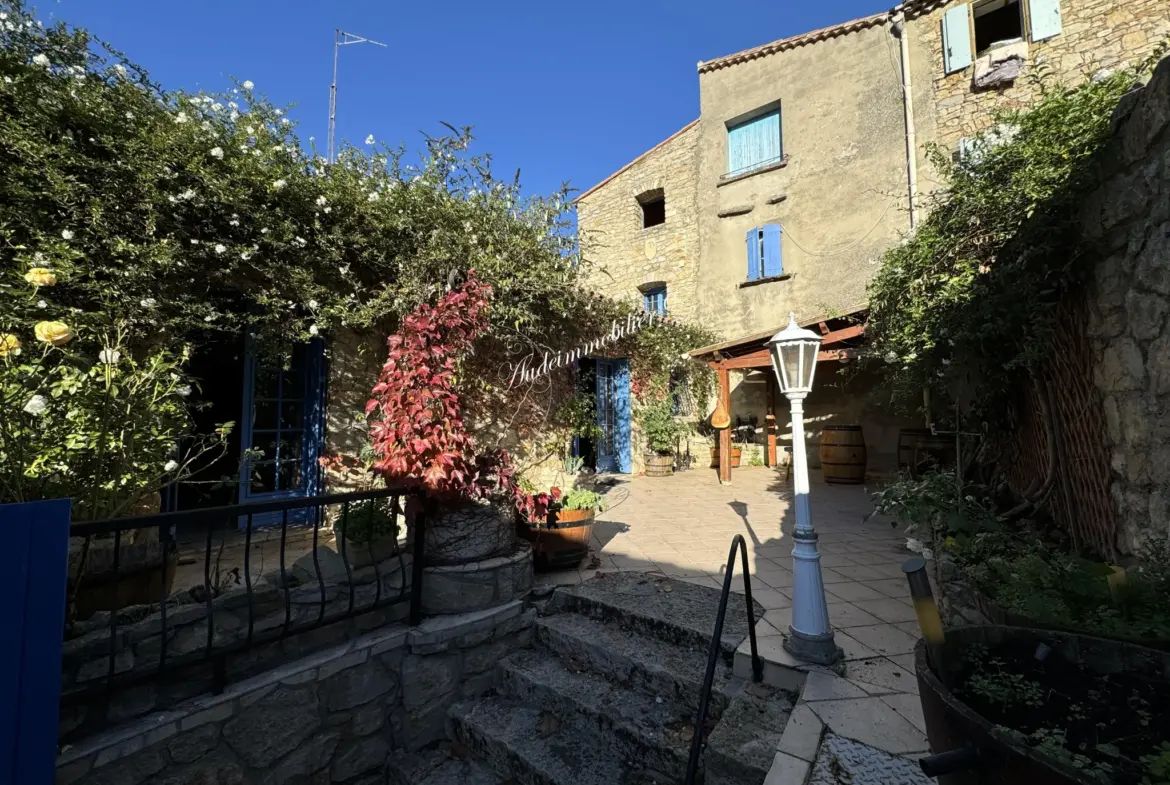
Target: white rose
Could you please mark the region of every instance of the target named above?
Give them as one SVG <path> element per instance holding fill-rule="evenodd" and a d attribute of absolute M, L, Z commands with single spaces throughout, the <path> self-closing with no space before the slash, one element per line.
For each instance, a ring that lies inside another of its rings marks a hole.
<path fill-rule="evenodd" d="M 315 325 L 310 326 L 308 331 L 311 336 L 317 336 L 319 332 L 319 328 Z"/>
<path fill-rule="evenodd" d="M 145 308 L 151 308 L 155 307 L 157 303 L 154 298 L 146 298 L 140 301 L 140 305 Z"/>
<path fill-rule="evenodd" d="M 319 206 L 323 206 L 326 204 L 327 200 L 325 196 L 321 194 L 316 200 L 316 204 Z"/>
<path fill-rule="evenodd" d="M 244 89 L 248 90 L 252 90 L 254 87 L 254 83 L 250 80 L 245 80 L 242 85 Z"/>
<path fill-rule="evenodd" d="M 221 244 L 216 244 L 214 249 L 217 254 L 222 254 L 227 250 L 225 245 Z"/>
<path fill-rule="evenodd" d="M 210 151 L 210 155 L 215 158 L 222 160 L 224 156 L 224 152 L 222 147 L 216 146 Z"/>
<path fill-rule="evenodd" d="M 369 134 L 365 140 L 365 144 L 369 145 L 373 145 L 375 142 L 375 138 L 373 134 Z"/>
<path fill-rule="evenodd" d="M 308 305 L 310 309 L 314 309 L 318 308 L 319 303 L 315 299 L 311 299 L 308 303 Z"/>
<path fill-rule="evenodd" d="M 43 396 L 38 394 L 31 397 L 22 410 L 28 414 L 39 415 L 47 409 L 48 403 L 47 399 Z"/>
<path fill-rule="evenodd" d="M 192 387 L 189 385 L 183 385 L 176 388 L 175 393 L 181 397 L 188 397 L 192 391 Z"/>
<path fill-rule="evenodd" d="M 99 361 L 108 365 L 113 365 L 118 363 L 120 359 L 120 354 L 119 350 L 106 348 L 99 353 Z"/>
<path fill-rule="evenodd" d="M 286 180 L 282 178 L 275 181 L 272 183 L 273 188 L 278 190 L 283 188 L 286 184 Z"/>
<path fill-rule="evenodd" d="M 61 232 L 63 239 L 67 240 L 72 240 L 75 234 L 70 230 L 66 229 Z"/>
<path fill-rule="evenodd" d="M 49 58 L 44 53 L 39 53 L 32 58 L 32 62 L 36 65 L 48 68 L 51 64 Z"/>
<path fill-rule="evenodd" d="M 178 124 L 182 124 L 187 122 L 189 118 L 184 112 L 181 111 L 175 116 L 174 121 Z"/>
<path fill-rule="evenodd" d="M 168 473 L 174 472 L 179 466 L 178 462 L 171 458 L 164 466 L 164 471 Z"/>

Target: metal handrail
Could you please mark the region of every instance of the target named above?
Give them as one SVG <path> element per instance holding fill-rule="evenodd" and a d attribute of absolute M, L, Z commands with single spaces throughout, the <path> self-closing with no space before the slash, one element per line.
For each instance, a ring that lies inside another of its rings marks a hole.
<path fill-rule="evenodd" d="M 721 648 L 722 633 L 731 586 L 737 547 L 740 551 L 744 584 L 744 593 L 746 601 L 752 662 L 752 682 L 761 682 L 763 677 L 763 664 L 759 657 L 755 629 L 755 616 L 750 581 L 746 543 L 743 536 L 737 534 L 733 539 L 729 553 L 715 626 L 709 649 L 707 667 L 701 691 L 697 715 L 693 733 L 684 785 L 694 785 L 702 746 L 702 729 L 706 722 L 716 666 Z"/>

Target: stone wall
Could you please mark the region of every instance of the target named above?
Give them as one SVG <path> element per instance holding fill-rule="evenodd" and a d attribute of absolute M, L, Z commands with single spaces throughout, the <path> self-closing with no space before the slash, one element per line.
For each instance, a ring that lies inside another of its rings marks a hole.
<path fill-rule="evenodd" d="M 609 296 L 619 299 L 632 298 L 641 301 L 640 286 L 663 281 L 667 287 L 667 304 L 670 312 L 684 321 L 692 321 L 696 315 L 694 298 L 695 278 L 698 262 L 698 234 L 695 201 L 695 152 L 699 126 L 696 121 L 629 164 L 609 179 L 579 197 L 576 203 L 581 249 L 586 265 L 588 285 Z M 665 198 L 666 221 L 658 226 L 644 228 L 639 196 L 660 189 Z"/>
<path fill-rule="evenodd" d="M 1082 215 L 1087 237 L 1100 243 L 1101 257 L 1094 267 L 1091 290 L 1089 332 L 1095 364 L 1094 383 L 1103 396 L 1113 476 L 1112 493 L 1121 514 L 1123 550 L 1136 551 L 1145 535 L 1170 536 L 1170 375 L 1170 200 L 1170 57 L 1160 63 L 1147 87 L 1124 98 L 1116 116 L 1117 132 L 1102 166 L 1107 180 L 1087 202 Z"/>
<path fill-rule="evenodd" d="M 1158 43 L 1170 34 L 1170 17 L 1165 0 L 1062 0 L 1063 32 L 1040 43 L 1029 41 L 1022 46 L 1026 53 L 1024 72 L 1012 82 L 987 89 L 976 89 L 973 85 L 974 66 L 951 74 L 944 73 L 941 25 L 944 12 L 969 0 L 952 0 L 911 21 L 929 49 L 936 117 L 937 141 L 944 150 L 955 150 L 961 138 L 973 136 L 991 127 L 995 110 L 1025 108 L 1040 96 L 1027 72 L 1037 72 L 1041 66 L 1054 78 L 1064 83 L 1076 83 L 1103 69 L 1114 69 L 1135 64 L 1151 54 Z"/>
<path fill-rule="evenodd" d="M 494 665 L 510 651 L 530 644 L 535 611 L 525 611 L 517 600 L 486 611 L 430 619 L 414 629 L 395 624 L 231 686 L 219 695 L 204 695 L 165 713 L 155 714 L 63 749 L 58 759 L 56 785 L 196 785 L 277 785 L 281 783 L 343 783 L 347 785 L 373 785 L 384 782 L 383 767 L 388 758 L 444 737 L 446 710 L 455 702 L 483 694 L 494 684 Z"/>
<path fill-rule="evenodd" d="M 364 408 L 386 357 L 385 332 L 377 331 L 362 333 L 342 330 L 330 338 L 328 349 L 328 380 L 324 453 L 357 458 L 368 441 L 368 433 L 364 413 Z M 326 475 L 326 493 L 336 493 L 369 488 L 369 479 L 364 472 L 352 467 L 347 471 L 329 470 Z"/>

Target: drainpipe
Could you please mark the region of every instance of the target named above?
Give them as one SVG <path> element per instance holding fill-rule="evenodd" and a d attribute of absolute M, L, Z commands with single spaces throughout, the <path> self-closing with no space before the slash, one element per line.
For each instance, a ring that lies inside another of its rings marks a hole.
<path fill-rule="evenodd" d="M 899 38 L 901 59 L 903 105 L 906 134 L 907 167 L 910 227 L 911 231 L 915 231 L 918 221 L 918 204 L 917 159 L 916 151 L 917 147 L 914 117 L 910 52 L 905 13 L 899 9 L 893 18 L 893 33 Z"/>

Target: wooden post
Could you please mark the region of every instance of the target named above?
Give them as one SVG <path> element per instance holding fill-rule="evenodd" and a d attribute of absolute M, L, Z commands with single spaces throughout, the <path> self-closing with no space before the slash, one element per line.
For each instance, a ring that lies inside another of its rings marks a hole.
<path fill-rule="evenodd" d="M 766 417 L 766 429 L 767 443 L 766 464 L 770 467 L 777 467 L 777 440 L 775 406 L 776 388 L 776 379 L 770 368 L 765 370 L 767 380 L 766 391 L 767 398 Z"/>
<path fill-rule="evenodd" d="M 720 430 L 719 435 L 719 477 L 721 483 L 727 484 L 731 483 L 731 466 L 732 454 L 731 431 L 729 426 Z M 723 404 L 730 418 L 730 388 L 729 369 L 721 367 L 718 371 L 719 391 L 720 400 Z"/>

